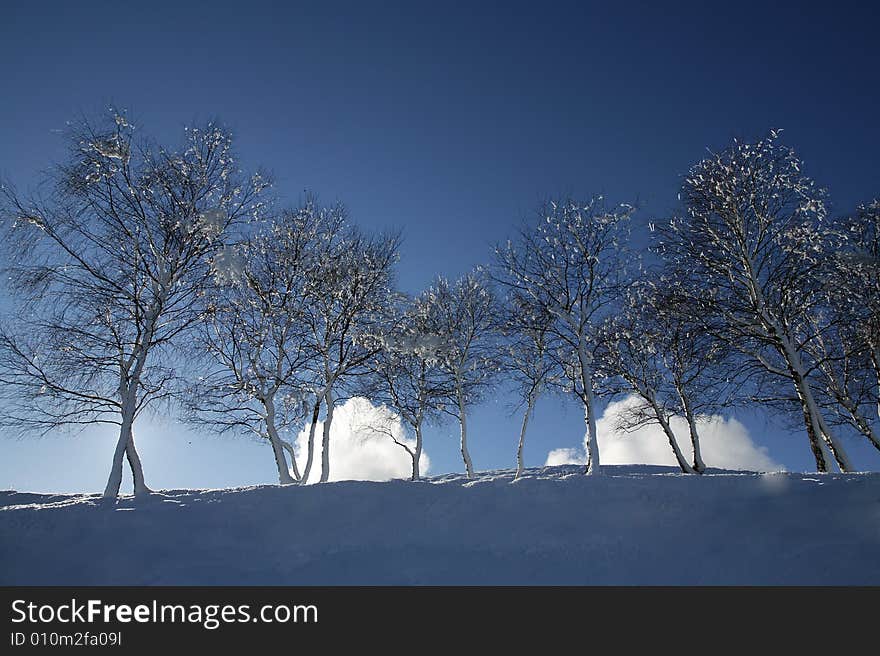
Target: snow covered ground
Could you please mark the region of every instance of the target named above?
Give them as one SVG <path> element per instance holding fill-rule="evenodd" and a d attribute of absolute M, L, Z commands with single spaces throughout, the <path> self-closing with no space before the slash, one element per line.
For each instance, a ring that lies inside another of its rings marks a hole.
<path fill-rule="evenodd" d="M 583 477 L 578 466 L 535 468 L 514 484 L 510 472 L 488 472 L 469 482 L 458 474 L 418 482 L 340 482 L 304 487 L 259 487 L 218 490 L 168 490 L 144 499 L 106 502 L 93 495 L 48 495 L 0 491 L 0 584 L 132 585 L 269 584 L 880 584 L 880 474 L 823 475 L 715 472 L 701 477 L 680 475 L 665 467 L 609 466 L 602 477 Z"/>

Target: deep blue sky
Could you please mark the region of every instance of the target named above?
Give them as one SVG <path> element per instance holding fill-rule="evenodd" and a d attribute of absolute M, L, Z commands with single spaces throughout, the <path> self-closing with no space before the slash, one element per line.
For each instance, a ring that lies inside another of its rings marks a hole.
<path fill-rule="evenodd" d="M 680 176 L 710 148 L 722 148 L 733 136 L 751 138 L 777 127 L 808 163 L 808 172 L 830 190 L 838 212 L 880 193 L 876 155 L 880 152 L 877 13 L 868 3 L 606 3 L 272 3 L 20 2 L 4 7 L 0 31 L 0 173 L 26 187 L 63 152 L 59 132 L 69 118 L 115 105 L 127 108 L 139 128 L 171 142 L 192 119 L 218 117 L 234 128 L 245 165 L 263 165 L 275 174 L 277 196 L 294 203 L 305 188 L 346 203 L 355 221 L 367 227 L 400 227 L 406 238 L 400 270 L 402 287 L 416 292 L 438 273 L 454 276 L 487 259 L 489 248 L 547 193 L 604 194 L 615 201 L 637 201 L 642 208 L 638 222 L 674 211 Z M 73 459 L 71 485 L 101 483 L 109 453 L 106 439 L 59 443 L 50 437 L 36 444 L 1 441 L 0 486 L 52 488 L 33 468 L 40 459 Z M 476 412 L 473 449 L 478 469 L 510 465 L 515 427 L 502 401 Z M 541 464 L 549 448 L 578 445 L 583 431 L 579 409 L 552 402 L 539 412 L 527 454 L 529 464 Z M 813 467 L 805 440 L 749 412 L 743 416 L 755 439 L 792 470 Z M 454 425 L 434 433 L 427 447 L 439 471 L 458 468 Z M 260 450 L 246 476 L 227 466 L 210 484 L 272 480 L 271 459 Z M 161 484 L 199 484 L 203 479 L 184 478 L 186 455 L 174 454 Z M 880 468 L 876 452 L 852 443 L 853 456 L 864 468 Z M 228 454 L 252 448 L 213 441 L 219 463 Z M 100 461 L 91 472 L 91 444 Z"/>

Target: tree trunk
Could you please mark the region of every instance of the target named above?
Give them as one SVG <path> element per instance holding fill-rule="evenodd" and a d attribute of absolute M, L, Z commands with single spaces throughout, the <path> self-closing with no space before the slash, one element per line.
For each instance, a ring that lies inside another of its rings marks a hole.
<path fill-rule="evenodd" d="M 874 370 L 875 378 L 877 385 L 878 399 L 877 408 L 878 418 L 880 418 L 880 347 L 875 345 L 871 350 L 871 362 Z"/>
<path fill-rule="evenodd" d="M 460 431 L 460 449 L 468 479 L 474 478 L 474 471 L 467 445 L 467 431 L 465 405 L 463 392 L 460 384 L 457 384 L 457 396 L 459 409 Z"/>
<path fill-rule="evenodd" d="M 515 480 L 521 477 L 524 469 L 524 460 L 523 456 L 524 448 L 524 443 L 528 424 L 535 402 L 532 394 L 529 393 L 527 407 L 523 418 L 517 452 L 517 467 L 514 479 Z"/>
<path fill-rule="evenodd" d="M 656 416 L 668 440 L 679 467 L 683 473 L 693 474 L 696 471 L 690 465 L 678 446 L 676 438 L 667 420 L 658 407 L 654 404 L 652 404 Z"/>
<path fill-rule="evenodd" d="M 807 432 L 817 464 L 818 471 L 823 472 L 828 471 L 828 464 L 826 456 L 826 448 L 830 451 L 842 472 L 851 471 L 851 466 L 847 455 L 843 447 L 827 426 L 813 395 L 805 370 L 798 353 L 784 334 L 777 330 L 778 342 L 781 347 L 781 353 L 785 359 L 794 383 L 798 397 L 801 403 Z"/>
<path fill-rule="evenodd" d="M 149 494 L 151 491 L 146 485 L 141 461 L 135 445 L 134 437 L 132 432 L 129 438 L 126 448 L 126 454 L 132 474 L 133 486 L 135 496 L 141 496 Z"/>
<path fill-rule="evenodd" d="M 416 437 L 416 445 L 414 450 L 411 455 L 412 459 L 412 473 L 411 480 L 416 481 L 420 480 L 420 461 L 423 445 L 423 438 L 421 426 L 421 423 L 417 423 L 414 429 Z"/>
<path fill-rule="evenodd" d="M 286 440 L 280 439 L 281 446 L 288 454 L 290 461 L 291 474 L 295 482 L 301 483 L 301 478 L 296 460 L 296 455 L 295 450 L 292 444 Z"/>
<path fill-rule="evenodd" d="M 706 470 L 706 466 L 702 458 L 701 451 L 700 440 L 695 417 L 688 397 L 678 385 L 677 390 L 682 403 L 689 429 L 689 433 L 693 454 L 693 468 L 696 473 L 702 474 Z"/>
<path fill-rule="evenodd" d="M 316 428 L 319 418 L 321 403 L 321 395 L 316 395 L 316 398 L 313 410 L 307 445 L 307 455 L 301 479 L 301 484 L 307 484 L 313 464 Z"/>
<path fill-rule="evenodd" d="M 270 397 L 263 398 L 263 404 L 266 411 L 265 418 L 268 438 L 272 448 L 279 478 L 279 484 L 284 485 L 292 484 L 295 482 L 290 473 L 280 438 L 277 432 L 277 428 L 275 424 L 275 411 L 274 400 Z"/>
<path fill-rule="evenodd" d="M 808 381 L 798 368 L 792 367 L 793 376 L 797 393 L 802 405 L 806 428 L 817 463 L 817 469 L 821 472 L 828 472 L 828 463 L 826 455 L 826 449 L 830 451 L 842 472 L 852 471 L 847 454 L 842 446 L 827 426 L 815 401 Z"/>
<path fill-rule="evenodd" d="M 126 389 L 124 396 L 121 411 L 122 419 L 120 430 L 111 464 L 111 471 L 103 494 L 103 498 L 115 498 L 119 495 L 122 479 L 123 460 L 128 450 L 128 446 L 132 438 L 132 427 L 135 411 L 135 400 L 132 393 Z M 139 457 L 134 461 L 140 463 Z"/>
<path fill-rule="evenodd" d="M 131 433 L 130 423 L 123 419 L 123 424 L 117 441 L 111 465 L 111 471 L 103 495 L 104 498 L 116 498 L 119 494 L 122 478 L 122 472 L 123 460 Z"/>
<path fill-rule="evenodd" d="M 133 483 L 133 491 L 135 496 L 148 495 L 151 491 L 146 485 L 141 461 L 134 442 L 133 434 L 134 406 L 133 402 L 123 404 L 123 418 L 111 465 L 111 471 L 103 494 L 103 498 L 116 498 L 119 494 L 122 480 L 123 460 L 127 458 L 131 471 Z"/>
<path fill-rule="evenodd" d="M 133 424 L 137 408 L 137 396 L 141 376 L 145 366 L 158 312 L 155 307 L 149 310 L 145 319 L 145 331 L 141 343 L 136 346 L 132 355 L 132 368 L 122 367 L 120 373 L 119 393 L 122 401 L 120 435 L 117 442 L 111 466 L 111 471 L 103 494 L 103 498 L 114 498 L 118 496 L 122 478 L 122 456 L 127 455 L 132 472 L 134 492 L 136 496 L 149 494 L 150 490 L 145 483 L 141 462 L 133 441 Z M 163 301 L 158 301 L 159 307 Z"/>
<path fill-rule="evenodd" d="M 812 452 L 816 461 L 817 471 L 822 472 L 827 472 L 829 467 L 827 450 L 819 434 L 819 427 L 802 391 L 803 383 L 793 370 L 792 374 L 797 394 L 801 404 L 805 427 Z"/>
<path fill-rule="evenodd" d="M 829 467 L 828 460 L 828 454 L 824 444 L 817 434 L 818 429 L 808 408 L 802 404 L 802 411 L 804 418 L 804 423 L 811 449 L 816 463 L 817 471 L 821 473 L 827 472 Z"/>
<path fill-rule="evenodd" d="M 594 407 L 592 384 L 592 375 L 589 356 L 587 354 L 583 340 L 579 340 L 578 347 L 578 355 L 581 372 L 581 379 L 583 390 L 583 396 L 586 430 L 585 441 L 587 460 L 585 474 L 592 475 L 600 473 L 600 463 Z"/>
<path fill-rule="evenodd" d="M 841 472 L 844 473 L 855 471 L 853 466 L 843 445 L 829 428 L 817 404 L 813 400 L 812 403 L 822 435 L 826 442 Z M 809 387 L 809 383 L 806 381 L 806 387 L 812 401 L 812 393 Z"/>
<path fill-rule="evenodd" d="M 329 387 L 325 392 L 325 398 L 327 409 L 323 427 L 322 444 L 322 468 L 320 482 L 328 482 L 330 474 L 330 432 L 334 410 L 334 398 L 331 390 Z"/>

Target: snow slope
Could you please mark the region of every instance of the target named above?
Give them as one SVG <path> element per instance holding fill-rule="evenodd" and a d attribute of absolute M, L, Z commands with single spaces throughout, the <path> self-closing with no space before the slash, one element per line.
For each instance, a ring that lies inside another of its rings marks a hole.
<path fill-rule="evenodd" d="M 669 468 L 641 466 L 604 467 L 605 476 L 586 478 L 577 466 L 530 469 L 514 484 L 510 471 L 483 473 L 473 483 L 456 474 L 418 482 L 340 482 L 298 488 L 265 486 L 239 489 L 165 491 L 143 500 L 102 501 L 99 497 L 0 492 L 0 584 L 292 584 L 880 584 L 880 474 L 821 475 L 715 472 L 702 477 L 678 475 Z"/>

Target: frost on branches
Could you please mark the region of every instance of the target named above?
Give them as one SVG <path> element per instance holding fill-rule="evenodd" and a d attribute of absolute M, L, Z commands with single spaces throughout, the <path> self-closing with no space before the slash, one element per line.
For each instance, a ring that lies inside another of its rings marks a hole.
<path fill-rule="evenodd" d="M 421 478 L 425 427 L 451 416 L 459 427 L 461 455 L 467 477 L 476 475 L 469 450 L 468 413 L 501 383 L 513 391 L 522 415 L 516 449 L 516 477 L 523 475 L 526 434 L 537 403 L 548 393 L 563 393 L 583 407 L 588 474 L 600 473 L 596 403 L 618 395 L 635 396 L 618 427 L 630 431 L 646 423 L 659 425 L 683 473 L 705 471 L 699 440 L 704 418 L 737 403 L 759 403 L 802 421 L 818 471 L 852 470 L 842 437 L 849 435 L 880 445 L 880 201 L 867 202 L 849 216 L 828 217 L 825 192 L 803 173 L 802 163 L 774 132 L 753 144 L 737 142 L 695 164 L 682 183 L 680 217 L 646 223 L 658 261 L 645 265 L 628 249 L 632 205 L 566 198 L 545 202 L 509 242 L 496 247 L 492 264 L 451 280 L 440 276 L 422 293 L 407 297 L 395 287 L 400 235 L 365 232 L 349 222 L 343 205 L 322 205 L 311 195 L 293 209 L 268 211 L 265 176 L 240 173 L 228 132 L 214 123 L 187 128 L 180 148 L 168 149 L 139 136 L 124 114 L 115 111 L 103 121 L 76 125 L 69 134 L 68 155 L 39 194 L 23 195 L 7 184 L 2 186 L 4 269 L 16 307 L 0 324 L 0 420 L 23 431 L 48 432 L 58 427 L 108 423 L 120 428 L 104 496 L 118 495 L 125 460 L 131 466 L 136 494 L 149 493 L 133 435 L 136 419 L 159 402 L 177 401 L 190 422 L 257 437 L 270 447 L 279 484 L 308 482 L 320 449 L 320 481 L 330 480 L 330 436 L 335 410 L 344 400 L 362 397 L 384 406 L 368 426 L 405 450 L 412 462 L 411 480 Z M 684 417 L 688 435 L 674 435 L 672 417 Z M 309 436 L 299 445 L 289 437 L 302 430 Z M 688 438 L 694 459 L 679 445 Z"/>
<path fill-rule="evenodd" d="M 291 431 L 298 432 L 301 422 L 313 412 L 315 383 L 309 373 L 317 355 L 305 326 L 305 290 L 312 282 L 316 270 L 315 251 L 321 240 L 320 226 L 314 214 L 301 211 L 284 211 L 279 217 L 268 220 L 257 231 L 235 246 L 219 251 L 213 261 L 215 285 L 208 290 L 206 308 L 197 343 L 202 355 L 204 373 L 188 390 L 186 402 L 189 420 L 228 431 L 250 433 L 268 441 L 271 447 L 280 485 L 308 481 L 314 443 L 312 438 L 305 470 L 301 476 L 292 442 L 282 436 Z"/>
<path fill-rule="evenodd" d="M 134 421 L 142 411 L 171 394 L 171 382 L 178 376 L 169 352 L 199 319 L 199 301 L 213 274 L 210 263 L 234 225 L 258 217 L 262 205 L 258 199 L 267 183 L 260 177 L 246 178 L 238 173 L 229 134 L 217 125 L 190 128 L 180 149 L 170 150 L 136 139 L 134 129 L 122 114 L 115 113 L 98 124 L 83 122 L 69 131 L 69 158 L 53 171 L 49 192 L 25 197 L 8 186 L 3 187 L 6 243 L 13 256 L 4 268 L 20 302 L 18 313 L 0 329 L 0 381 L 6 404 L 6 421 L 22 429 L 45 432 L 59 426 L 110 423 L 120 427 L 105 493 L 108 498 L 118 495 L 124 457 L 129 461 L 137 495 L 148 492 L 133 435 Z M 199 227 L 205 216 L 212 217 L 210 235 Z"/>
<path fill-rule="evenodd" d="M 699 417 L 716 413 L 728 405 L 732 386 L 729 372 L 732 367 L 728 349 L 705 333 L 691 316 L 687 304 L 683 303 L 675 280 L 666 278 L 652 271 L 633 281 L 628 288 L 620 311 L 606 319 L 598 357 L 604 383 L 611 394 L 631 394 L 640 402 L 631 404 L 620 415 L 617 427 L 622 432 L 634 431 L 646 424 L 659 424 L 683 473 L 702 473 L 706 469 L 700 446 Z M 693 456 L 692 463 L 685 458 L 671 426 L 674 415 L 686 419 Z"/>
<path fill-rule="evenodd" d="M 809 348 L 827 329 L 822 271 L 832 234 L 826 214 L 825 195 L 802 171 L 802 164 L 791 149 L 780 144 L 778 132 L 753 144 L 736 142 L 720 153 L 698 163 L 685 179 L 681 194 L 686 213 L 663 227 L 659 249 L 687 293 L 687 301 L 702 320 L 702 328 L 745 356 L 773 383 L 787 383 L 789 390 L 781 390 L 774 400 L 798 406 L 818 469 L 825 472 L 834 461 L 843 472 L 852 468 L 842 442 L 820 408 Z"/>
<path fill-rule="evenodd" d="M 392 423 L 374 429 L 390 438 L 410 456 L 412 463 L 411 480 L 419 480 L 423 448 L 423 429 L 426 423 L 438 421 L 445 400 L 452 394 L 440 365 L 441 353 L 446 345 L 444 337 L 438 334 L 426 293 L 414 299 L 402 299 L 394 308 L 384 332 L 375 336 L 381 347 L 377 352 L 373 363 L 374 381 L 369 395 L 392 409 L 396 415 L 413 434 L 415 440 L 407 440 L 398 435 Z"/>
<path fill-rule="evenodd" d="M 547 331 L 553 342 L 551 353 L 561 378 L 567 381 L 566 389 L 580 401 L 583 407 L 586 427 L 587 462 L 586 474 L 598 473 L 600 464 L 596 427 L 594 389 L 596 385 L 594 357 L 602 322 L 618 301 L 626 274 L 627 257 L 625 253 L 628 221 L 633 211 L 630 205 L 608 206 L 600 196 L 585 202 L 569 199 L 548 202 L 539 209 L 535 220 L 521 229 L 515 240 L 496 248 L 496 278 L 503 287 L 517 293 L 536 315 L 552 317 Z"/>
<path fill-rule="evenodd" d="M 814 339 L 805 345 L 813 363 L 819 403 L 831 422 L 845 429 L 850 429 L 866 438 L 875 448 L 880 449 L 880 436 L 875 426 L 880 407 L 880 288 L 880 203 L 876 200 L 858 207 L 854 214 L 842 217 L 836 223 L 827 242 L 829 247 L 823 257 L 824 306 L 813 318 Z"/>
<path fill-rule="evenodd" d="M 315 352 L 312 373 L 318 400 L 325 408 L 322 439 L 320 482 L 327 482 L 330 476 L 330 431 L 337 401 L 355 395 L 360 382 L 370 370 L 370 365 L 380 348 L 373 336 L 382 330 L 388 319 L 388 309 L 394 304 L 393 268 L 398 256 L 399 236 L 395 234 L 369 235 L 346 223 L 344 207 L 321 208 L 309 203 L 305 210 L 322 214 L 323 229 L 319 245 L 315 253 L 315 263 L 304 292 L 304 306 L 303 327 Z"/>
<path fill-rule="evenodd" d="M 423 315 L 431 333 L 438 336 L 441 345 L 436 352 L 440 383 L 446 391 L 446 401 L 439 408 L 458 420 L 460 431 L 460 451 L 468 478 L 474 477 L 474 469 L 468 447 L 467 408 L 479 401 L 492 382 L 498 371 L 497 356 L 494 349 L 494 330 L 496 313 L 496 300 L 485 276 L 479 271 L 473 271 L 455 281 L 439 278 L 417 301 L 417 311 Z"/>

